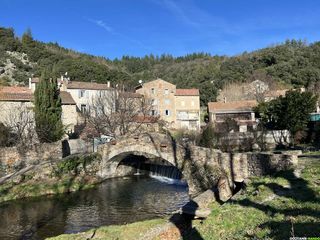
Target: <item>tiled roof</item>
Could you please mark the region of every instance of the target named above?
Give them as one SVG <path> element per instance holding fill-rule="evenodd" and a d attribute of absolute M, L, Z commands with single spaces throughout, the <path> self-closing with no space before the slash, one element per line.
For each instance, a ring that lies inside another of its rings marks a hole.
<path fill-rule="evenodd" d="M 199 96 L 199 89 L 176 89 L 176 91 L 175 95 L 178 96 Z"/>
<path fill-rule="evenodd" d="M 26 87 L 0 87 L 0 101 L 31 101 L 32 99 L 32 93 L 30 89 Z"/>
<path fill-rule="evenodd" d="M 109 84 L 102 84 L 91 82 L 85 82 L 69 81 L 68 85 L 67 86 L 68 89 L 80 89 L 97 90 L 107 90 L 112 88 L 107 85 Z"/>
<path fill-rule="evenodd" d="M 106 90 L 111 88 L 112 87 L 108 87 L 108 84 L 104 84 L 92 82 L 88 82 L 72 81 L 69 80 L 68 85 L 67 83 L 67 88 L 70 89 L 80 89 L 97 90 Z M 31 82 L 34 83 L 39 83 L 40 79 L 38 78 L 32 78 Z M 57 78 L 57 81 L 60 82 L 61 82 L 61 78 Z"/>
<path fill-rule="evenodd" d="M 31 83 L 37 83 L 41 80 L 37 77 L 31 79 Z"/>
<path fill-rule="evenodd" d="M 235 112 L 240 111 L 238 112 L 245 111 L 251 111 L 253 107 L 257 106 L 257 101 L 253 100 L 249 100 L 247 101 L 241 101 L 225 102 L 227 103 L 221 102 L 209 102 L 208 104 L 209 112 Z"/>
<path fill-rule="evenodd" d="M 24 87 L 0 87 L 0 101 L 15 101 L 28 102 L 33 100 L 33 95 L 30 88 Z M 61 101 L 63 105 L 71 105 L 76 104 L 70 93 L 62 91 L 60 93 Z"/>
<path fill-rule="evenodd" d="M 64 105 L 75 105 L 76 103 L 72 97 L 71 94 L 65 91 L 60 91 L 61 103 Z"/>

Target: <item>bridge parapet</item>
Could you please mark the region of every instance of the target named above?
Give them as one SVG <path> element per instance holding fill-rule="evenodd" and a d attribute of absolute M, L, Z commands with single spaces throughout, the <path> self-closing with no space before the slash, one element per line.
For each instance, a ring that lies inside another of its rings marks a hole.
<path fill-rule="evenodd" d="M 136 136 L 119 139 L 113 142 L 98 146 L 98 151 L 102 156 L 102 160 L 99 175 L 103 178 L 109 178 L 129 174 L 125 171 L 119 172 L 117 169 L 120 162 L 128 155 L 143 156 L 150 159 L 162 159 L 179 169 L 189 186 L 189 193 L 195 194 L 217 183 L 219 179 L 223 176 L 227 177 L 232 188 L 234 182 L 241 182 L 251 176 L 258 176 L 270 173 L 279 170 L 286 170 L 290 168 L 295 167 L 297 156 L 294 154 L 254 153 L 250 152 L 242 153 L 226 153 L 219 150 L 200 147 L 192 145 L 182 146 L 176 143 L 171 137 L 164 134 L 154 133 L 145 133 Z"/>

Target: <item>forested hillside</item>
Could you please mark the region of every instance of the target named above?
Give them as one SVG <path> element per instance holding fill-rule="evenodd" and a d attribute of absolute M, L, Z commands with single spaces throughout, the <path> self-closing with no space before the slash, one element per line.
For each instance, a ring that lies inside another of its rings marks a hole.
<path fill-rule="evenodd" d="M 281 85 L 302 86 L 315 90 L 320 89 L 320 41 L 310 44 L 297 40 L 292 40 L 249 53 L 244 53 L 238 56 L 229 57 L 225 56 L 215 56 L 205 53 L 195 53 L 181 57 L 174 57 L 169 55 L 137 57 L 125 56 L 120 59 L 111 60 L 77 52 L 60 46 L 56 43 L 44 43 L 34 39 L 30 31 L 26 31 L 21 38 L 16 37 L 12 28 L 0 28 L 0 84 L 26 83 L 28 78 L 32 75 L 38 76 L 45 67 L 52 66 L 53 70 L 57 76 L 66 72 L 72 80 L 120 83 L 124 83 L 129 89 L 136 85 L 139 79 L 147 81 L 157 78 L 162 78 L 182 88 L 196 87 L 200 89 L 202 104 L 214 99 L 219 89 L 227 83 L 234 82 L 244 82 L 258 79 L 276 83 Z"/>

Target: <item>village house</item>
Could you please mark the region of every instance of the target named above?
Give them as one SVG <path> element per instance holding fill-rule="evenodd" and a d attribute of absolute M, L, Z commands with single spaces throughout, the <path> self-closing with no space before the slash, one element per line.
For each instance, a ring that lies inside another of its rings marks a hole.
<path fill-rule="evenodd" d="M 33 105 L 32 102 L 32 93 L 30 89 L 26 87 L 13 87 L 3 86 L 5 87 L 0 87 L 0 122 L 3 123 L 7 123 L 13 120 L 14 116 L 19 114 L 22 110 L 24 110 L 32 112 Z"/>
<path fill-rule="evenodd" d="M 136 92 L 141 94 L 147 98 L 151 100 L 152 107 L 150 115 L 155 116 L 159 116 L 163 120 L 167 122 L 169 128 L 180 129 L 182 128 L 190 130 L 200 130 L 200 108 L 199 89 L 177 89 L 175 85 L 161 79 L 157 79 L 140 85 L 136 88 Z"/>
<path fill-rule="evenodd" d="M 255 128 L 257 124 L 255 117 L 255 113 L 254 113 L 253 109 L 258 103 L 254 100 L 248 100 L 244 101 L 220 102 L 209 102 L 208 104 L 209 120 L 217 129 L 219 132 L 219 127 L 229 119 L 231 119 L 235 121 L 237 125 L 236 131 L 241 132 L 246 132 L 250 130 Z"/>
<path fill-rule="evenodd" d="M 68 78 L 62 76 L 56 80 L 61 91 L 61 92 L 65 92 L 69 93 L 76 104 L 77 110 L 80 113 L 86 113 L 90 110 L 90 106 L 94 105 L 96 100 L 99 98 L 110 98 L 112 93 L 114 90 L 110 85 L 110 81 L 106 84 L 102 84 L 93 82 L 86 82 L 72 81 Z M 34 91 L 38 82 L 39 82 L 39 78 L 33 78 L 29 80 L 32 91 Z"/>
<path fill-rule="evenodd" d="M 13 121 L 11 120 L 23 111 L 21 110 L 26 110 L 33 115 L 33 105 L 34 93 L 35 87 L 33 90 L 31 85 L 28 87 L 20 87 L 16 86 L 12 87 L 1 87 L 0 90 L 0 108 L 1 106 L 0 122 L 6 122 Z M 77 123 L 77 119 L 76 104 L 71 95 L 67 92 L 61 91 L 60 94 L 62 106 L 62 122 L 67 129 L 67 131 L 73 131 L 74 127 Z"/>

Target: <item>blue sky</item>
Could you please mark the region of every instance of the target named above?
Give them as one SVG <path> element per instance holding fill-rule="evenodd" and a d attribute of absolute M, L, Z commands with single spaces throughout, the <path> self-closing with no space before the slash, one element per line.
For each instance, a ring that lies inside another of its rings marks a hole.
<path fill-rule="evenodd" d="M 50 0 L 0 0 L 0 26 L 13 27 L 20 36 L 27 28 L 31 28 L 34 38 L 46 42 L 57 42 L 62 46 L 80 51 L 113 59 L 124 55 L 141 56 L 152 53 L 156 55 L 167 53 L 179 56 L 194 52 L 208 52 L 212 54 L 227 55 L 234 55 L 279 43 L 292 38 L 305 40 L 312 42 L 320 40 L 320 0 L 306 0 L 302 1 L 294 0 Z"/>

